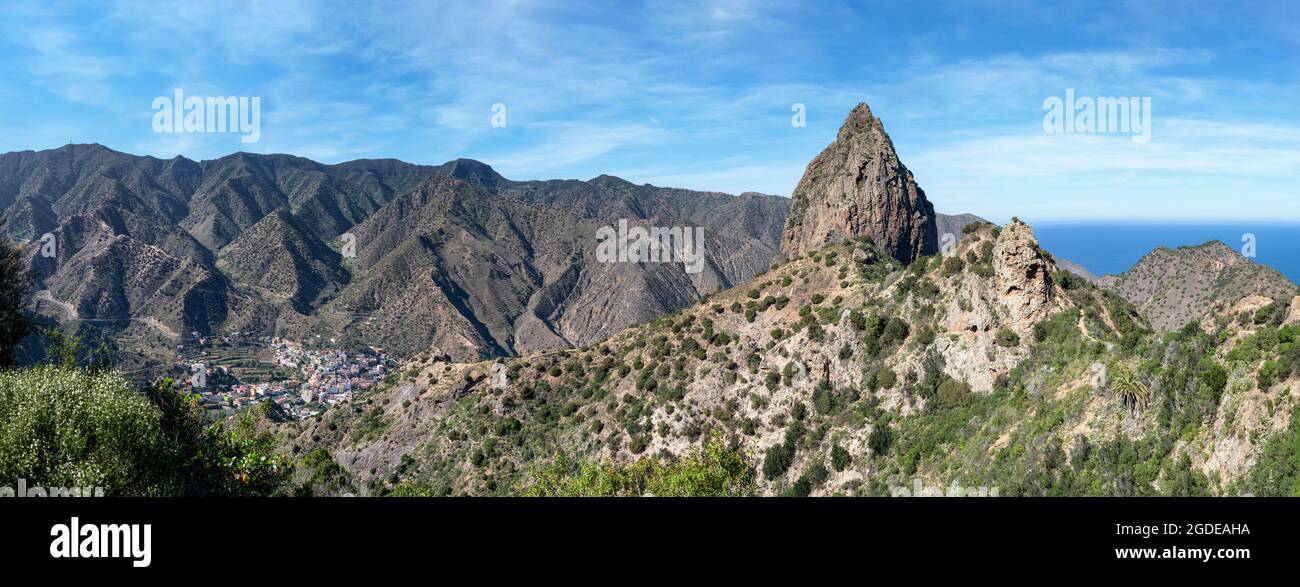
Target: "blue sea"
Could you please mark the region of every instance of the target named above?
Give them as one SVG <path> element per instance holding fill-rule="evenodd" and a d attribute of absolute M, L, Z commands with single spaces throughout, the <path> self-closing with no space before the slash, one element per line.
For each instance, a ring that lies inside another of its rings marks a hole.
<path fill-rule="evenodd" d="M 1228 224 L 1172 224 L 1104 223 L 1056 223 L 1039 221 L 1031 224 L 1041 246 L 1055 256 L 1081 265 L 1097 276 L 1124 272 L 1150 251 L 1161 245 L 1171 248 L 1199 244 L 1218 239 L 1237 252 L 1243 252 L 1243 236 L 1254 235 L 1255 262 L 1271 266 L 1295 282 L 1300 282 L 1300 224 L 1252 223 Z"/>

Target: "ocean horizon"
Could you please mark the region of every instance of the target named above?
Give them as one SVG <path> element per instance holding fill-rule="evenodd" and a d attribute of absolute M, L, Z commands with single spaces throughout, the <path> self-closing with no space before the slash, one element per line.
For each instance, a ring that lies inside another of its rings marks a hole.
<path fill-rule="evenodd" d="M 1098 276 L 1121 273 L 1129 269 L 1144 256 L 1159 246 L 1171 248 L 1200 245 L 1217 239 L 1243 255 L 1247 242 L 1253 235 L 1254 257 L 1250 260 L 1272 267 L 1294 282 L 1300 283 L 1300 235 L 1300 223 L 1235 222 L 1231 223 L 1173 223 L 1040 221 L 1031 224 L 1041 246 L 1057 258 L 1074 262 Z"/>

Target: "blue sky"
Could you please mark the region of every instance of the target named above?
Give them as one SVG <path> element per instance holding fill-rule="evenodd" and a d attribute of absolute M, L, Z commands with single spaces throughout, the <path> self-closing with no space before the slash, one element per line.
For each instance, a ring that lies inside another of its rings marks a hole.
<path fill-rule="evenodd" d="M 72 3 L 50 2 L 6 3 L 0 24 L 0 151 L 53 148 L 69 142 L 96 142 L 130 153 L 207 159 L 240 150 L 293 153 L 326 162 L 385 157 L 430 164 L 465 156 L 485 161 L 510 179 L 589 178 L 606 172 L 639 183 L 731 192 L 753 191 L 789 195 L 808 161 L 829 142 L 852 105 L 865 100 L 883 120 L 902 157 L 941 212 L 973 212 L 1002 222 L 1014 214 L 1031 221 L 1080 219 L 1300 221 L 1300 2 L 896 2 L 500 2 L 380 3 L 275 0 L 266 2 Z M 249 146 L 230 134 L 154 134 L 152 100 L 176 89 L 199 96 L 257 96 L 262 98 L 262 138 Z M 1153 136 L 1145 145 L 1115 134 L 1051 134 L 1043 131 L 1043 100 L 1071 88 L 1080 96 L 1151 97 Z M 790 125 L 793 103 L 806 104 L 807 126 Z M 505 128 L 490 124 L 494 103 L 508 107 Z"/>

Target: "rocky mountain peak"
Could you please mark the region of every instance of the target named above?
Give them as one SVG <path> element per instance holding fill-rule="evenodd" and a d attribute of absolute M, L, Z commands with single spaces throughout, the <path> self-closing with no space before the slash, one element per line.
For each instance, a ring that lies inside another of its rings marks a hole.
<path fill-rule="evenodd" d="M 810 163 L 794 192 L 791 214 L 782 238 L 782 253 L 786 258 L 797 256 L 847 238 L 867 236 L 897 260 L 905 263 L 939 250 L 934 209 L 908 169 L 899 161 L 893 144 L 880 121 L 863 102 L 850 112 L 834 141 Z"/>
<path fill-rule="evenodd" d="M 489 188 L 495 188 L 503 178 L 490 166 L 477 160 L 460 158 L 446 164 L 447 174 L 452 177 Z"/>
<path fill-rule="evenodd" d="M 865 133 L 877 133 L 884 135 L 883 123 L 874 116 L 866 103 L 860 103 L 849 112 L 837 135 L 837 141 L 850 140 L 853 136 Z M 885 135 L 885 140 L 890 140 Z"/>

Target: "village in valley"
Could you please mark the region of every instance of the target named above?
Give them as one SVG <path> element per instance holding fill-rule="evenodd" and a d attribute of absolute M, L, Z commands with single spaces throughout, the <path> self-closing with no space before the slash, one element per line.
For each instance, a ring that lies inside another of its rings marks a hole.
<path fill-rule="evenodd" d="M 396 362 L 382 348 L 362 346 L 345 348 L 338 347 L 335 339 L 317 339 L 308 343 L 277 337 L 232 332 L 226 335 L 201 336 L 196 333 L 177 346 L 178 359 L 171 364 L 168 375 L 186 392 L 197 394 L 211 417 L 221 417 L 240 409 L 266 401 L 274 402 L 289 416 L 300 419 L 314 417 L 329 407 L 350 401 L 355 394 L 376 384 L 389 374 Z"/>

